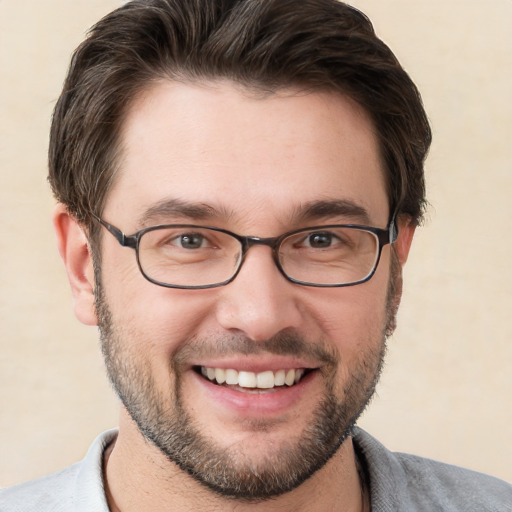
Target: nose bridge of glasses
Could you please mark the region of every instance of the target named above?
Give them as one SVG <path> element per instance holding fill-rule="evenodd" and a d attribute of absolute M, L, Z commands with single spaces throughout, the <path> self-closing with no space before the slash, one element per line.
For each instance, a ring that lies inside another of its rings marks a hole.
<path fill-rule="evenodd" d="M 283 271 L 279 259 L 278 250 L 283 240 L 283 236 L 273 237 L 240 236 L 238 239 L 241 243 L 242 247 L 242 251 L 239 263 L 238 269 L 235 275 L 236 276 L 247 259 L 247 251 L 254 246 L 266 246 L 270 248 L 271 252 L 271 257 L 278 271 L 287 279 L 290 280 Z"/>
<path fill-rule="evenodd" d="M 268 246 L 271 250 L 273 259 L 276 264 L 280 269 L 278 254 L 277 250 L 283 237 L 265 237 L 245 236 L 241 237 L 242 247 L 242 261 L 239 263 L 242 264 L 242 262 L 245 258 L 249 249 L 254 246 Z"/>
<path fill-rule="evenodd" d="M 243 241 L 244 252 L 253 246 L 258 245 L 262 245 L 270 247 L 274 252 L 279 244 L 281 237 L 264 237 L 244 236 Z"/>

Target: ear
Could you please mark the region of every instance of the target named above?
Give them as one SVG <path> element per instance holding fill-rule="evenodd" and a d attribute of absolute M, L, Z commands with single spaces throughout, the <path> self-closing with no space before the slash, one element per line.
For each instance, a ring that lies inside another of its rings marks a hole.
<path fill-rule="evenodd" d="M 397 256 L 401 266 L 404 266 L 407 260 L 416 227 L 416 223 L 413 222 L 409 216 L 401 216 L 397 219 L 398 233 L 398 237 L 394 245 Z"/>
<path fill-rule="evenodd" d="M 65 206 L 59 203 L 55 207 L 53 215 L 53 223 L 56 234 L 59 253 L 64 263 L 71 288 L 73 301 L 73 307 L 75 314 L 80 321 L 87 325 L 97 325 L 97 319 L 94 301 L 94 275 L 92 255 L 89 243 L 83 229 L 75 218 L 70 214 Z"/>

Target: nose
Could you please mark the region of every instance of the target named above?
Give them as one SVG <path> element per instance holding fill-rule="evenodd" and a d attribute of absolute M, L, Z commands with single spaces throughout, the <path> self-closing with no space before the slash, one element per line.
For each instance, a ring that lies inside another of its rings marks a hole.
<path fill-rule="evenodd" d="M 224 329 L 238 332 L 255 341 L 262 341 L 268 339 L 286 329 L 298 327 L 302 317 L 297 291 L 298 285 L 289 282 L 280 272 L 273 260 L 271 248 L 263 246 L 253 246 L 247 253 L 243 264 L 236 278 L 230 283 L 219 290 L 221 294 L 217 303 L 217 320 Z"/>

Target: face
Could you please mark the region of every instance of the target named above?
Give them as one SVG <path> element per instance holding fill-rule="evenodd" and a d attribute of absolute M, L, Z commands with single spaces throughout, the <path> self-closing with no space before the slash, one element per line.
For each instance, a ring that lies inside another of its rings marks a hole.
<path fill-rule="evenodd" d="M 391 323 L 390 248 L 385 246 L 375 275 L 365 284 L 343 288 L 313 288 L 290 283 L 276 269 L 269 246 L 252 246 L 236 279 L 225 286 L 197 291 L 162 288 L 145 280 L 137 267 L 134 251 L 122 247 L 105 231 L 101 244 L 101 268 L 97 268 L 96 308 L 109 375 L 125 407 L 141 433 L 175 464 L 218 493 L 242 499 L 264 499 L 293 489 L 324 465 L 337 450 L 373 393 L 382 361 L 386 328 Z M 139 97 L 129 110 L 122 137 L 124 151 L 119 171 L 102 216 L 128 234 L 151 225 L 187 223 L 223 228 L 242 235 L 274 237 L 291 230 L 318 225 L 348 223 L 387 227 L 389 212 L 384 176 L 371 121 L 357 104 L 337 94 L 285 92 L 258 98 L 227 83 L 190 85 L 162 82 Z M 253 378 L 272 381 L 264 388 L 256 388 Z M 231 384 L 220 383 L 228 373 Z"/>

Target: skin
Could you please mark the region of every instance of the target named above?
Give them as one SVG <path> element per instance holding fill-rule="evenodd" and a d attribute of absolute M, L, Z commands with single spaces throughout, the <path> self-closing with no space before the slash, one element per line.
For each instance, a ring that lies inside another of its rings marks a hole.
<path fill-rule="evenodd" d="M 183 84 L 160 82 L 136 98 L 127 114 L 122 139 L 124 149 L 119 173 L 109 194 L 102 217 L 130 234 L 147 225 L 183 221 L 211 225 L 248 235 L 271 237 L 308 225 L 351 222 L 386 228 L 390 214 L 381 160 L 371 120 L 360 106 L 345 96 L 327 92 L 300 93 L 292 90 L 259 98 L 226 82 Z M 147 371 L 160 394 L 171 403 L 176 376 L 169 369 L 169 360 L 193 339 L 204 339 L 212 349 L 197 356 L 189 350 L 181 378 L 183 407 L 201 431 L 222 449 L 242 448 L 249 460 L 262 464 L 271 453 L 288 442 L 300 447 L 301 436 L 326 390 L 326 376 L 319 370 L 291 398 L 271 399 L 261 407 L 257 395 L 244 395 L 243 405 L 234 405 L 222 396 L 212 395 L 208 386 L 193 370 L 192 365 L 261 368 L 272 367 L 322 366 L 318 361 L 271 354 L 215 356 L 215 340 L 228 336 L 242 337 L 257 345 L 284 332 L 298 333 L 306 340 L 318 340 L 337 357 L 334 393 L 341 402 L 353 368 L 381 349 L 387 320 L 386 299 L 390 276 L 390 246 L 385 246 L 375 275 L 367 283 L 347 288 L 312 288 L 289 283 L 274 266 L 269 247 L 252 247 L 237 278 L 227 286 L 206 290 L 181 290 L 161 288 L 145 280 L 137 268 L 133 250 L 121 247 L 111 235 L 102 236 L 102 287 L 127 359 Z M 167 459 L 154 445 L 147 443 L 125 408 L 121 408 L 119 437 L 107 454 L 106 476 L 109 505 L 113 511 L 150 510 L 296 510 L 364 510 L 351 438 L 345 441 L 330 461 L 299 487 L 266 503 L 235 502 L 212 493 Z M 57 205 L 54 216 L 59 248 L 69 274 L 76 316 L 85 324 L 97 325 L 92 258 L 86 235 L 63 205 Z M 154 206 L 170 199 L 211 206 L 215 212 L 197 219 L 164 211 L 148 219 L 144 214 Z M 305 215 L 305 206 L 317 201 L 344 201 L 364 209 L 365 215 L 334 212 L 324 215 Z M 406 262 L 415 227 L 402 218 L 395 248 L 401 266 Z"/>

